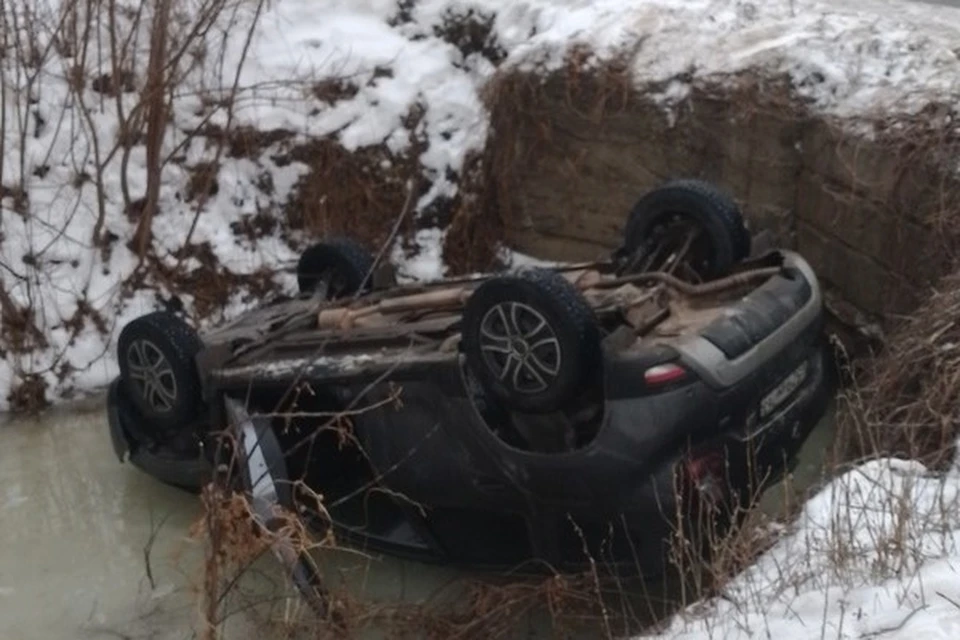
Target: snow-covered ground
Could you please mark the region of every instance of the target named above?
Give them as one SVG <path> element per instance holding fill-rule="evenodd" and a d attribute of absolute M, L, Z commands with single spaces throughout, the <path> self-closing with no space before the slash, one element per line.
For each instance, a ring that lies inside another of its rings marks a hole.
<path fill-rule="evenodd" d="M 349 150 L 378 144 L 400 153 L 417 137 L 427 141 L 418 160 L 430 187 L 417 204 L 419 210 L 455 192 L 466 154 L 483 148 L 488 134 L 487 115 L 477 92 L 501 65 L 555 69 L 573 44 L 587 44 L 601 56 L 628 51 L 637 83 L 672 80 L 662 94 L 665 105 L 684 96 L 690 80 L 757 67 L 788 73 L 815 108 L 844 117 L 917 110 L 932 99 L 952 100 L 960 74 L 956 47 L 960 39 L 960 11 L 888 0 L 860 0 L 843 4 L 813 0 L 742 1 L 726 0 L 290 0 L 226 0 L 202 46 L 196 41 L 181 61 L 162 156 L 183 158 L 163 165 L 159 209 L 149 250 L 171 269 L 181 261 L 173 255 L 189 237 L 192 245 L 208 242 L 217 260 L 217 273 L 248 274 L 296 259 L 288 237 L 278 232 L 253 243 L 237 237 L 230 226 L 263 210 L 276 215 L 307 167 L 299 162 L 277 164 L 274 144 L 254 157 L 220 157 L 218 192 L 201 205 L 183 198 L 191 166 L 214 159 L 210 139 L 185 135 L 199 125 L 288 129 L 298 141 L 331 135 Z M 97 14 L 85 42 L 67 36 L 71 26 L 83 35 L 82 6 L 77 29 L 65 0 L 18 0 L 4 5 L 3 118 L 2 208 L 0 212 L 0 286 L 4 325 L 0 335 L 0 411 L 8 406 L 7 391 L 35 373 L 45 382 L 50 400 L 105 384 L 118 370 L 112 351 L 120 325 L 176 293 L 191 312 L 197 300 L 174 281 L 149 273 L 136 288 L 129 285 L 138 260 L 129 247 L 137 223 L 124 212 L 124 184 L 132 201 L 143 197 L 147 183 L 145 146 L 135 145 L 125 166 L 122 151 L 113 153 L 119 135 L 118 100 L 96 90 L 95 78 L 111 70 L 108 13 Z M 143 87 L 152 3 L 121 2 L 116 18 L 119 41 L 135 31 L 132 92 L 122 94 L 119 103 L 128 116 Z M 424 251 L 410 262 L 394 253 L 407 277 L 428 278 L 443 275 L 442 229 L 423 229 L 417 236 Z M 470 11 L 492 19 L 486 47 L 455 47 L 445 23 Z M 180 45 L 197 22 L 196 12 L 213 0 L 176 2 L 172 25 Z M 309 87 L 330 76 L 343 79 L 355 89 L 325 102 L 312 95 Z M 233 314 L 253 302 L 240 287 L 224 311 Z M 403 119 L 418 104 L 425 112 L 415 132 L 406 130 Z M 94 228 L 115 237 L 107 251 L 93 248 Z M 180 268 L 197 273 L 208 267 L 187 256 Z M 278 272 L 274 286 L 289 289 L 294 283 L 289 273 Z M 222 106 L 235 85 L 233 115 Z M 257 188 L 268 173 L 273 189 Z"/>
<path fill-rule="evenodd" d="M 811 498 L 787 534 L 751 567 L 733 579 L 716 598 L 697 603 L 674 617 L 664 631 L 639 638 L 670 638 L 678 640 L 730 640 L 746 638 L 769 638 L 777 640 L 895 638 L 951 640 L 960 636 L 960 467 L 938 475 L 913 462 L 888 459 L 868 462 L 840 476 Z"/>

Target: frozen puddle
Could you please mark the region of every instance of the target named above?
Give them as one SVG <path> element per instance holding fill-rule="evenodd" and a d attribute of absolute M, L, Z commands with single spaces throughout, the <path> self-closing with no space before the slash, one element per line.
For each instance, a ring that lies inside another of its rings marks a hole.
<path fill-rule="evenodd" d="M 51 412 L 39 418 L 0 423 L 0 640 L 91 639 L 169 640 L 195 637 L 199 608 L 196 588 L 202 584 L 202 547 L 188 538 L 191 525 L 201 516 L 200 498 L 162 484 L 127 464 L 120 464 L 112 452 L 104 414 L 98 410 L 79 411 L 74 409 Z M 326 558 L 325 573 L 355 591 L 376 598 L 424 598 L 454 574 L 441 569 L 344 553 Z M 244 591 L 263 592 L 274 606 L 268 611 L 253 609 L 228 616 L 229 639 L 263 638 L 264 616 L 276 615 L 278 596 L 289 595 L 289 587 L 273 558 L 266 555 L 251 573 Z M 149 558 L 155 589 L 147 576 L 144 551 L 156 531 Z"/>

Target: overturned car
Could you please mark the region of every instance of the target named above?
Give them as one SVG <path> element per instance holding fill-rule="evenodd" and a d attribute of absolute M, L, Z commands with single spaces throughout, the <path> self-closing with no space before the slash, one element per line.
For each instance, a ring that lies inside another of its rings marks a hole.
<path fill-rule="evenodd" d="M 706 182 L 683 180 L 664 184 L 641 197 L 626 220 L 623 246 L 605 261 L 513 270 L 426 283 L 396 284 L 359 243 L 341 239 L 319 243 L 305 251 L 298 264 L 299 294 L 270 301 L 231 322 L 200 334 L 173 312 L 154 312 L 131 321 L 118 337 L 121 372 L 108 393 L 110 430 L 116 454 L 165 482 L 196 490 L 210 479 L 224 434 L 231 434 L 243 489 L 256 501 L 286 505 L 313 527 L 372 550 L 463 566 L 504 568 L 535 559 L 557 569 L 575 569 L 592 557 L 598 564 L 647 573 L 663 571 L 676 533 L 697 534 L 692 509 L 707 506 L 723 520 L 789 469 L 811 429 L 824 412 L 829 393 L 819 284 L 808 262 L 791 251 L 751 252 L 751 238 L 733 200 Z"/>

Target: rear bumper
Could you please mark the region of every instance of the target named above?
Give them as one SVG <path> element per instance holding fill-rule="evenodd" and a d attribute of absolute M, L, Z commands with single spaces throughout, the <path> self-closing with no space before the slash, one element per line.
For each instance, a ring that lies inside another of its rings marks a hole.
<path fill-rule="evenodd" d="M 632 543 L 628 550 L 617 549 L 617 541 L 608 544 L 616 557 L 624 558 L 628 552 L 635 553 L 644 574 L 657 575 L 667 569 L 677 550 L 670 546 L 678 528 L 683 527 L 689 540 L 715 540 L 712 535 L 723 535 L 724 529 L 733 523 L 737 512 L 755 503 L 765 491 L 778 482 L 796 466 L 798 453 L 826 412 L 831 398 L 833 386 L 830 378 L 827 351 L 821 346 L 806 349 L 807 375 L 802 384 L 763 421 L 748 421 L 737 429 L 727 430 L 670 456 L 658 465 L 646 482 L 622 495 L 618 507 L 610 514 L 588 513 L 579 514 L 586 519 L 599 516 L 601 526 L 625 526 Z M 704 513 L 725 514 L 721 519 L 705 518 Z M 708 467 L 700 462 L 714 460 L 715 466 Z M 712 529 L 708 532 L 703 527 L 709 522 Z"/>
<path fill-rule="evenodd" d="M 744 509 L 755 504 L 765 491 L 783 479 L 797 464 L 799 452 L 815 427 L 825 415 L 830 402 L 833 387 L 828 370 L 828 356 L 825 347 L 816 348 L 806 361 L 808 374 L 798 389 L 767 418 L 761 421 L 749 420 L 741 429 L 726 433 L 694 447 L 678 466 L 688 498 L 687 503 L 697 510 L 705 503 L 712 507 L 721 506 L 726 513 L 732 513 L 731 509 Z"/>
<path fill-rule="evenodd" d="M 738 485 L 748 487 L 755 492 L 761 492 L 781 479 L 795 464 L 797 455 L 813 429 L 824 416 L 830 401 L 832 385 L 828 373 L 828 356 L 825 348 L 820 345 L 806 361 L 807 373 L 805 380 L 786 403 L 778 408 L 768 418 L 760 418 L 755 412 L 756 422 L 749 422 L 743 430 L 728 437 L 729 446 L 744 462 L 739 468 L 749 469 L 751 477 L 743 477 L 735 479 Z"/>
<path fill-rule="evenodd" d="M 776 359 L 792 344 L 801 339 L 811 326 L 821 322 L 823 313 L 822 295 L 818 280 L 812 268 L 800 255 L 790 251 L 782 251 L 784 274 L 776 276 L 769 282 L 747 296 L 698 334 L 691 334 L 678 343 L 676 348 L 685 364 L 695 370 L 701 379 L 711 387 L 719 389 L 732 387 Z"/>

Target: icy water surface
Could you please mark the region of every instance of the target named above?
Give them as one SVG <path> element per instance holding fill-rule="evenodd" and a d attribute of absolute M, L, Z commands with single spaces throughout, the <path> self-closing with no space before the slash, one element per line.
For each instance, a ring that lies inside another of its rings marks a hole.
<path fill-rule="evenodd" d="M 198 497 L 161 484 L 128 464 L 120 464 L 112 452 L 104 414 L 97 409 L 59 410 L 35 419 L 11 421 L 0 418 L 0 640 L 173 639 L 191 638 L 198 618 L 196 587 L 202 579 L 202 548 L 189 538 L 190 526 L 202 515 Z M 453 573 L 440 569 L 387 560 L 378 562 L 352 553 L 331 559 L 338 581 L 346 581 L 355 591 L 381 598 L 422 598 Z M 289 591 L 277 564 L 266 556 L 247 582 L 276 599 Z M 229 639 L 262 638 L 264 611 L 230 615 Z M 148 577 L 144 549 L 148 548 L 153 586 Z"/>
<path fill-rule="evenodd" d="M 189 537 L 190 527 L 202 515 L 198 497 L 160 483 L 114 456 L 100 403 L 51 411 L 38 419 L 0 420 L 0 640 L 92 639 L 169 640 L 194 637 L 198 613 L 196 590 L 202 579 L 202 549 Z M 463 575 L 457 571 L 390 559 L 370 559 L 350 552 L 324 555 L 323 568 L 328 580 L 347 585 L 354 594 L 375 599 L 421 601 Z M 290 592 L 277 564 L 266 556 L 246 582 L 255 590 L 263 590 L 274 602 L 270 613 L 243 610 L 229 617 L 229 639 L 263 638 L 264 616 L 276 616 L 276 602 Z M 820 479 L 821 460 L 832 432 L 826 419 L 807 444 L 791 490 L 797 492 Z M 519 635 L 536 638 L 544 626 L 534 617 Z M 775 514 L 780 500 L 768 495 L 764 509 Z"/>

